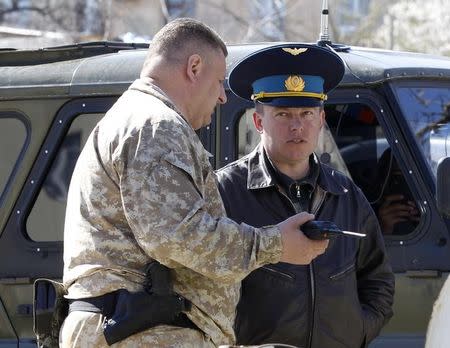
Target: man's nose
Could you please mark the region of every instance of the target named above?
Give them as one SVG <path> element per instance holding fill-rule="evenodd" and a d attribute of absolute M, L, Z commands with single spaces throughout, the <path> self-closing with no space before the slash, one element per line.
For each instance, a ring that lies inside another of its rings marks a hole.
<path fill-rule="evenodd" d="M 221 87 L 220 94 L 218 99 L 218 103 L 221 104 L 225 104 L 227 100 L 226 94 L 225 91 L 223 84 Z"/>
<path fill-rule="evenodd" d="M 290 123 L 290 129 L 293 130 L 303 130 L 303 123 L 301 118 L 299 117 L 293 117 Z"/>

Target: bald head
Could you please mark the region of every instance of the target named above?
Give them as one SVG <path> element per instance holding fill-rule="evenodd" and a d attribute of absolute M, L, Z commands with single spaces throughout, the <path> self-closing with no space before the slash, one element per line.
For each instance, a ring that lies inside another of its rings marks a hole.
<path fill-rule="evenodd" d="M 206 25 L 196 20 L 188 18 L 180 18 L 170 22 L 161 29 L 154 37 L 149 48 L 146 60 L 143 68 L 141 72 L 141 77 L 149 76 L 151 68 L 155 64 L 155 60 L 162 62 L 166 65 L 177 65 L 185 63 L 187 58 L 194 54 L 198 54 L 205 56 L 212 51 L 221 51 L 226 58 L 227 54 L 227 49 L 225 44 L 217 33 L 212 29 Z"/>

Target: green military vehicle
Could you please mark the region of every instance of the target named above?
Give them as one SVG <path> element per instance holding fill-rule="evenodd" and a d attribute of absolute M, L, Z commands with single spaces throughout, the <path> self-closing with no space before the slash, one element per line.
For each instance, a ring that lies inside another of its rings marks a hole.
<path fill-rule="evenodd" d="M 327 124 L 321 136 L 319 153 L 321 159 L 347 174 L 359 185 L 376 209 L 387 192 L 399 192 L 413 200 L 419 212 L 416 221 L 385 232 L 385 242 L 396 278 L 395 315 L 370 347 L 423 347 L 425 335 L 433 304 L 450 270 L 450 158 L 450 59 L 426 55 L 349 47 L 337 45 L 333 47 L 346 63 L 345 76 L 339 87 L 330 94 L 326 104 Z M 69 182 L 77 157 L 92 128 L 121 94 L 138 76 L 146 54 L 145 45 L 99 42 L 29 51 L 2 50 L 0 57 L 0 347 L 30 347 L 36 345 L 33 330 L 33 281 L 38 278 L 62 279 L 64 216 Z M 198 132 L 204 144 L 214 156 L 211 163 L 218 168 L 249 152 L 259 139 L 251 124 L 252 104 L 233 96 L 226 85 L 228 102 L 216 108 L 211 125 Z M 241 58 L 270 44 L 229 45 L 228 69 Z M 387 153 L 389 166 L 380 165 Z M 390 182 L 395 173 L 398 180 Z M 41 293 L 40 299 L 48 295 Z"/>

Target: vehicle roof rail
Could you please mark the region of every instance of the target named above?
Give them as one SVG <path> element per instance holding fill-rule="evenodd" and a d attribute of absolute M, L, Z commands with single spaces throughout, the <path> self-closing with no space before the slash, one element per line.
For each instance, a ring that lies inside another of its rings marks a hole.
<path fill-rule="evenodd" d="M 150 43 L 130 43 L 118 41 L 90 41 L 88 42 L 84 42 L 66 45 L 56 46 L 44 48 L 42 49 L 47 50 L 57 50 L 64 49 L 85 48 L 96 48 L 101 47 L 115 49 L 135 49 L 148 48 Z"/>
<path fill-rule="evenodd" d="M 97 41 L 93 42 L 85 42 L 67 45 L 42 48 L 31 50 L 26 50 L 6 49 L 0 50 L 0 66 L 16 66 L 37 65 L 69 60 L 85 58 L 110 53 L 115 53 L 119 51 L 126 50 L 145 49 L 149 47 L 149 43 L 130 43 L 110 41 Z"/>

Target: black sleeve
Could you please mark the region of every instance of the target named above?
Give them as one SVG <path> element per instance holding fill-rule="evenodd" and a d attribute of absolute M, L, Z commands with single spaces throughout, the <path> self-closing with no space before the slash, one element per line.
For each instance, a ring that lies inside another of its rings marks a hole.
<path fill-rule="evenodd" d="M 361 221 L 361 231 L 367 234 L 367 237 L 361 240 L 360 248 L 358 253 L 357 266 L 358 292 L 364 318 L 365 342 L 367 345 L 378 335 L 381 329 L 393 315 L 392 307 L 395 288 L 395 278 L 390 265 L 384 244 L 384 240 L 376 217 L 368 202 L 364 199 L 363 203 L 367 208 L 368 215 Z"/>
<path fill-rule="evenodd" d="M 217 171 L 215 173 L 216 175 L 218 188 L 226 211 L 227 216 L 231 216 L 231 211 L 230 198 L 228 193 L 227 195 L 227 184 L 229 185 L 230 184 L 227 179 L 226 176 Z"/>

